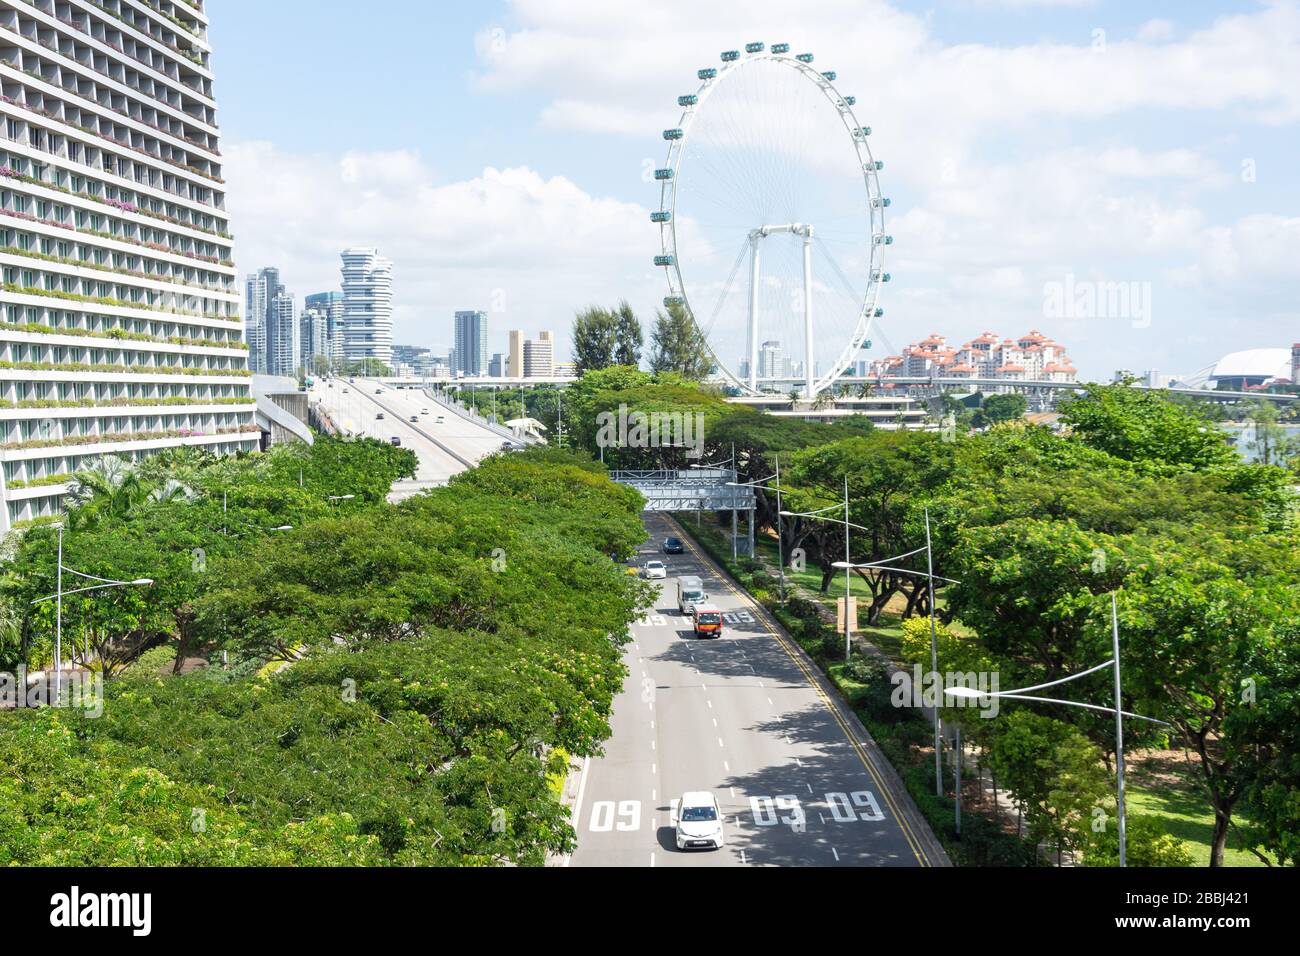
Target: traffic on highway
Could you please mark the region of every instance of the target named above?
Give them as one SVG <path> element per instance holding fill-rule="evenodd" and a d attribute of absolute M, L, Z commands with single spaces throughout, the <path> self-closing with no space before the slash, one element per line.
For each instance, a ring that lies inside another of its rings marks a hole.
<path fill-rule="evenodd" d="M 578 849 L 566 862 L 572 866 L 931 866 L 948 862 L 887 763 L 825 689 L 814 670 L 746 594 L 738 591 L 665 515 L 646 514 L 648 540 L 637 557 L 640 569 L 662 562 L 667 573 L 648 575 L 660 590 L 653 608 L 636 624 L 624 658 L 630 671 L 613 709 L 612 732 L 603 756 L 583 764 L 573 814 Z M 716 614 L 721 626 L 699 634 L 700 620 Z M 709 819 L 710 805 L 717 807 L 717 823 Z"/>
<path fill-rule="evenodd" d="M 391 388 L 374 379 L 358 378 L 330 378 L 314 381 L 309 391 L 310 401 L 320 404 L 339 427 L 349 434 L 367 436 L 415 451 L 420 461 L 415 481 L 402 482 L 394 488 L 394 499 L 403 498 L 430 487 L 442 486 L 453 476 L 471 467 L 483 458 L 502 449 L 503 441 L 499 435 L 447 409 L 420 390 Z"/>

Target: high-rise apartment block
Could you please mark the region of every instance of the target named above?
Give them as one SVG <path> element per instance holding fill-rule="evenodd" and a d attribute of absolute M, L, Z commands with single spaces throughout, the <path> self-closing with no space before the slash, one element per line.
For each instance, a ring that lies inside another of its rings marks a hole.
<path fill-rule="evenodd" d="M 239 312 L 241 299 L 232 254 L 203 0 L 103 0 L 0 0 L 0 269 L 0 532 L 20 522 L 58 513 L 71 475 L 106 454 L 137 458 L 168 447 L 193 446 L 220 453 L 256 450 L 260 441 Z"/>
<path fill-rule="evenodd" d="M 342 252 L 342 280 L 344 323 L 344 359 L 352 363 L 374 358 L 388 366 L 392 360 L 393 333 L 392 310 L 392 263 L 379 255 L 377 249 L 353 248 Z"/>
<path fill-rule="evenodd" d="M 524 378 L 532 378 L 551 377 L 554 373 L 554 341 L 551 331 L 541 331 L 537 340 L 529 340 L 524 343 Z"/>
<path fill-rule="evenodd" d="M 487 317 L 484 311 L 456 311 L 455 316 L 455 338 L 456 372 L 463 377 L 479 377 L 486 374 L 488 361 L 487 330 Z"/>

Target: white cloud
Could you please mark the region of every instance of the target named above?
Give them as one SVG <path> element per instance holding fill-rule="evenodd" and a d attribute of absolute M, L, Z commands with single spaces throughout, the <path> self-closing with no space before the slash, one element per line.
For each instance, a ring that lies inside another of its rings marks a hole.
<path fill-rule="evenodd" d="M 286 154 L 266 142 L 229 145 L 226 154 L 232 222 L 236 232 L 236 258 L 242 274 L 270 264 L 280 267 L 287 286 L 298 296 L 339 287 L 339 252 L 350 245 L 375 246 L 395 262 L 395 335 L 399 342 L 448 344 L 456 309 L 498 310 L 490 318 L 495 336 L 512 327 L 555 330 L 564 350 L 574 309 L 592 301 L 613 301 L 643 289 L 661 294 L 660 277 L 641 268 L 656 237 L 644 207 L 590 195 L 565 177 L 544 178 L 532 169 L 487 169 L 471 180 L 442 183 L 415 152 L 349 153 L 340 158 Z"/>

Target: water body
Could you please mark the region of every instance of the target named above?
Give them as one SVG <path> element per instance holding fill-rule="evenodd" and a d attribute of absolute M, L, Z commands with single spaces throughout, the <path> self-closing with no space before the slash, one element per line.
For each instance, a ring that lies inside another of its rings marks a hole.
<path fill-rule="evenodd" d="M 1225 423 L 1220 426 L 1230 435 L 1234 447 L 1246 462 L 1257 462 L 1259 457 L 1256 451 L 1250 447 L 1255 440 L 1255 425 L 1248 423 Z M 1279 426 L 1290 440 L 1300 436 L 1300 424 L 1282 424 Z"/>

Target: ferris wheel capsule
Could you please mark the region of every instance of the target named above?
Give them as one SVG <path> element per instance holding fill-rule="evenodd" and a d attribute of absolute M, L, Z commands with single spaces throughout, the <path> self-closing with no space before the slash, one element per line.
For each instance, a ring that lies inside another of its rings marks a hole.
<path fill-rule="evenodd" d="M 735 50 L 723 51 L 720 58 L 724 62 L 733 62 L 738 60 L 740 56 L 739 51 Z"/>
<path fill-rule="evenodd" d="M 672 168 L 659 168 L 654 171 L 654 179 L 658 181 L 665 181 L 674 179 L 675 172 Z"/>
<path fill-rule="evenodd" d="M 653 223 L 666 223 L 671 221 L 672 216 L 671 212 L 665 211 L 655 211 L 650 214 L 650 218 Z"/>
<path fill-rule="evenodd" d="M 698 78 L 705 81 L 717 78 L 718 72 L 716 68 L 705 68 L 698 71 L 697 74 Z"/>
<path fill-rule="evenodd" d="M 698 102 L 698 96 L 693 94 L 689 94 L 680 96 L 679 96 L 677 101 L 679 106 L 686 107 L 695 106 Z"/>
<path fill-rule="evenodd" d="M 881 197 L 872 200 L 873 207 L 878 208 L 886 208 L 891 205 L 891 201 L 889 198 Z"/>
<path fill-rule="evenodd" d="M 665 307 L 670 308 L 684 305 L 685 301 L 683 297 L 678 295 L 671 295 L 665 297 L 663 301 Z"/>
<path fill-rule="evenodd" d="M 771 50 L 772 54 L 788 54 L 791 46 L 787 43 L 778 43 L 772 45 Z"/>
<path fill-rule="evenodd" d="M 656 255 L 654 258 L 654 265 L 658 267 L 670 267 L 675 265 L 675 257 L 672 255 Z"/>
<path fill-rule="evenodd" d="M 855 106 L 857 101 L 856 96 L 851 95 L 847 95 L 843 97 L 844 103 L 848 106 Z"/>
<path fill-rule="evenodd" d="M 837 73 L 834 71 L 827 71 L 822 73 L 822 76 L 828 81 L 832 83 L 836 81 L 837 77 Z"/>
<path fill-rule="evenodd" d="M 796 59 L 804 63 L 812 63 L 814 60 L 814 55 L 811 53 L 801 53 L 796 56 Z"/>
<path fill-rule="evenodd" d="M 761 42 L 750 42 L 752 43 L 747 43 L 745 48 L 746 52 L 751 54 L 756 53 L 763 52 L 765 45 Z"/>
<path fill-rule="evenodd" d="M 662 131 L 664 140 L 679 140 L 683 138 L 684 133 L 681 128 L 675 128 Z"/>

